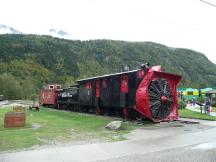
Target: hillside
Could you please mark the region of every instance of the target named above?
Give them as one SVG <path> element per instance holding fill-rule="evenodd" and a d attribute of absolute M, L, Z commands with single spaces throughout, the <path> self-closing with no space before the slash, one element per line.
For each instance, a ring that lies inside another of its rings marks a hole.
<path fill-rule="evenodd" d="M 202 54 L 191 50 L 185 49 L 171 48 L 163 45 L 150 42 L 130 42 L 106 40 L 76 41 L 54 38 L 49 36 L 27 35 L 15 34 L 17 35 L 6 34 L 4 35 L 0 35 L 0 76 L 0 83 L 2 78 L 12 77 L 17 82 L 17 86 L 23 89 L 23 87 L 28 86 L 34 89 L 34 94 L 43 85 L 47 83 L 54 82 L 62 83 L 68 85 L 72 84 L 77 79 L 97 75 L 122 71 L 123 66 L 128 66 L 132 69 L 136 69 L 143 63 L 148 62 L 152 65 L 162 65 L 163 71 L 180 74 L 184 77 L 180 84 L 183 86 L 197 87 L 216 86 L 216 65 L 212 63 Z M 3 91 L 0 86 L 0 93 Z"/>

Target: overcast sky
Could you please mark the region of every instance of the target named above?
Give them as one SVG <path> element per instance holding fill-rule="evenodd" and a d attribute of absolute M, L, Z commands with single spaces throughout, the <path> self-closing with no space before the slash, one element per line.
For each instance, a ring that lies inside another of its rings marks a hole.
<path fill-rule="evenodd" d="M 68 31 L 73 39 L 87 40 L 92 39 L 107 39 L 133 41 L 151 41 L 163 44 L 168 46 L 175 47 L 189 48 L 203 53 L 208 57 L 210 61 L 216 63 L 216 7 L 207 4 L 198 0 L 0 0 L 0 24 L 7 25 L 26 33 L 48 34 L 50 28 L 54 28 L 58 30 Z M 216 5 L 216 0 L 206 0 L 206 1 Z"/>

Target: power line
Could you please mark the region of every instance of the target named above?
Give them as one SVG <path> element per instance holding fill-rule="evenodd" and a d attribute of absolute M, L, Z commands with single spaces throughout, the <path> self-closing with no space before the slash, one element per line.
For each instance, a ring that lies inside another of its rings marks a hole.
<path fill-rule="evenodd" d="M 216 5 L 206 1 L 202 0 L 200 0 L 200 1 L 212 6 L 216 7 Z"/>

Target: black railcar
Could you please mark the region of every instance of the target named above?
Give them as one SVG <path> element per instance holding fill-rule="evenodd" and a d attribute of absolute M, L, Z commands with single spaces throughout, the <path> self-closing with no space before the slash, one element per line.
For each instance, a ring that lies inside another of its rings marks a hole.
<path fill-rule="evenodd" d="M 58 95 L 57 100 L 57 108 L 62 109 L 69 109 L 74 110 L 78 108 L 78 85 L 74 85 L 76 86 L 72 86 L 68 88 L 61 89 Z"/>
<path fill-rule="evenodd" d="M 122 109 L 133 110 L 133 105 L 135 105 L 135 100 L 136 90 L 138 86 L 138 85 L 144 76 L 144 70 L 136 70 L 124 72 L 113 74 L 95 77 L 81 80 L 78 80 L 77 82 L 79 86 L 79 102 L 80 106 L 92 108 L 95 108 L 96 113 L 104 113 L 113 114 L 118 113 L 116 114 L 121 114 Z M 124 115 L 126 116 L 129 114 L 125 111 L 123 111 Z"/>
<path fill-rule="evenodd" d="M 161 66 L 157 66 L 149 68 L 146 64 L 140 69 L 113 74 L 106 75 L 100 76 L 79 80 L 77 82 L 79 86 L 79 97 L 78 97 L 80 106 L 91 109 L 98 113 L 105 113 L 113 115 L 121 114 L 126 118 L 140 117 L 140 116 L 149 118 L 154 121 L 159 120 L 167 119 L 168 120 L 173 120 L 178 118 L 177 106 L 177 102 L 176 87 L 181 78 L 180 76 L 161 72 Z"/>

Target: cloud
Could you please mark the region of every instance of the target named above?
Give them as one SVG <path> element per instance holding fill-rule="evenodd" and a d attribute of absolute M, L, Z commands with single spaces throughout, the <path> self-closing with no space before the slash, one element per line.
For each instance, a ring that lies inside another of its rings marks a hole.
<path fill-rule="evenodd" d="M 53 28 L 52 28 L 50 29 L 49 30 L 49 35 L 51 35 L 55 37 L 57 37 L 71 39 L 70 37 L 70 33 L 67 32 L 62 30 L 57 30 Z"/>

